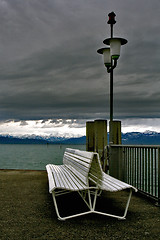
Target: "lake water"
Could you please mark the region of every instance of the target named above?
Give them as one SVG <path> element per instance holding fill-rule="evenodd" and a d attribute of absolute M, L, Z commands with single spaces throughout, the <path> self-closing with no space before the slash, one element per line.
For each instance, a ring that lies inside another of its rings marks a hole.
<path fill-rule="evenodd" d="M 62 164 L 64 151 L 67 147 L 72 148 L 83 150 L 85 150 L 87 146 L 83 145 L 55 145 L 31 144 L 0 144 L 0 169 L 19 169 L 40 170 L 45 170 L 45 166 L 49 163 L 56 164 Z"/>

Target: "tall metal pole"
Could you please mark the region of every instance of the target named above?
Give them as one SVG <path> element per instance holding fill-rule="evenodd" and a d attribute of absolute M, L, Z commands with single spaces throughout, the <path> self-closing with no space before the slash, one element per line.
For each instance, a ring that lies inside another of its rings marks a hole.
<path fill-rule="evenodd" d="M 111 31 L 111 38 L 113 38 L 113 23 L 110 23 Z M 108 20 L 108 22 L 109 22 L 109 21 Z"/>
<path fill-rule="evenodd" d="M 110 128 L 109 133 L 110 131 L 109 137 L 110 135 L 109 140 L 110 143 L 113 142 L 113 138 L 112 134 L 113 134 L 112 130 L 113 114 L 113 61 L 111 58 L 111 63 L 110 78 Z M 113 38 L 113 26 L 116 22 L 115 20 L 115 16 L 116 16 L 114 12 L 112 12 L 108 14 L 109 18 L 108 22 L 106 23 L 110 24 L 111 34 L 111 38 Z"/>
<path fill-rule="evenodd" d="M 110 73 L 110 122 L 114 121 L 113 120 L 113 68 Z M 112 68 L 112 65 L 111 66 Z"/>
<path fill-rule="evenodd" d="M 113 71 L 112 67 L 113 65 L 113 61 L 111 58 L 111 64 L 110 79 L 110 122 L 114 121 L 113 120 Z M 111 30 L 111 38 L 113 38 L 113 24 L 112 23 L 110 24 Z"/>

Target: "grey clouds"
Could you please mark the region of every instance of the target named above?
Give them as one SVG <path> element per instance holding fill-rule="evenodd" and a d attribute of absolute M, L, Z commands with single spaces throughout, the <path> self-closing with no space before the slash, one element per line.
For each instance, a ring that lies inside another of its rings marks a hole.
<path fill-rule="evenodd" d="M 159 0 L 137 0 L 133 1 L 125 0 L 102 0 L 98 1 L 94 0 L 27 0 L 23 1 L 17 0 L 0 0 L 0 118 L 2 122 L 11 119 L 25 120 L 52 119 L 60 118 L 65 119 L 80 119 L 109 118 L 109 77 L 103 65 L 101 56 L 96 53 L 97 49 L 103 46 L 103 40 L 110 36 L 110 29 L 107 23 L 108 17 L 108 13 L 112 11 L 116 13 L 116 23 L 114 27 L 114 35 L 128 39 L 128 44 L 122 47 L 121 56 L 118 61 L 118 65 L 114 72 L 114 115 L 115 119 L 137 118 L 160 118 L 160 8 L 160 4 Z"/>

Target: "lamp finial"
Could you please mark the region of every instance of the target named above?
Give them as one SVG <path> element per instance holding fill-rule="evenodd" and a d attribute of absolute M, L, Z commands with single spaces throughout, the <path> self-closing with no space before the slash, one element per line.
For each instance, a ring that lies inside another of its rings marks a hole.
<path fill-rule="evenodd" d="M 109 18 L 108 22 L 106 23 L 111 24 L 112 24 L 112 25 L 116 23 L 115 18 L 116 14 L 113 12 L 112 12 L 108 14 Z"/>

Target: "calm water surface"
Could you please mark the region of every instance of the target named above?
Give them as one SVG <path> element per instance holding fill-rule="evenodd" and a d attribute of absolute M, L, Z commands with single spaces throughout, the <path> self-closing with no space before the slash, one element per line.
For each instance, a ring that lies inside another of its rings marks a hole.
<path fill-rule="evenodd" d="M 83 150 L 85 150 L 87 146 L 83 145 L 53 145 L 30 144 L 0 144 L 0 169 L 20 169 L 41 170 L 45 170 L 45 166 L 49 163 L 56 164 L 62 164 L 64 151 L 66 147 L 73 148 Z"/>

